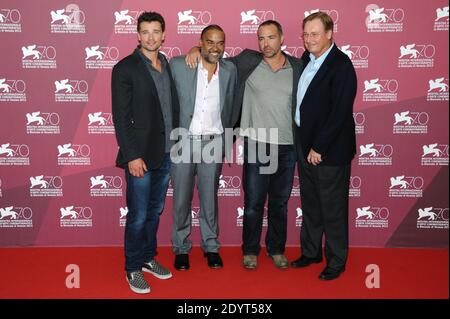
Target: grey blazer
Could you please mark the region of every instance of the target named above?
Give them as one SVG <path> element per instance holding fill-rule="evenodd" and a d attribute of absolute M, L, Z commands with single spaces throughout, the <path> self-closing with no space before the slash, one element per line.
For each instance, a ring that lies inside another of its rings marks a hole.
<path fill-rule="evenodd" d="M 197 68 L 192 69 L 187 66 L 185 62 L 185 56 L 177 56 L 170 61 L 170 65 L 178 95 L 180 106 L 179 126 L 183 128 L 189 129 L 194 112 L 197 84 Z M 236 114 L 239 110 L 233 110 L 233 102 L 235 90 L 237 83 L 237 71 L 235 65 L 231 62 L 220 59 L 219 64 L 220 107 L 221 113 L 221 119 L 223 128 L 232 128 L 234 124 L 231 119 L 236 118 Z"/>

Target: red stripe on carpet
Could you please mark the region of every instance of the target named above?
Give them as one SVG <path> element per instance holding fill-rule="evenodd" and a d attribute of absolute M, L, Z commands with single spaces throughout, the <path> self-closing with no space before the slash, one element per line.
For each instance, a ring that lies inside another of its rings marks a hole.
<path fill-rule="evenodd" d="M 403 298 L 449 298 L 449 268 L 448 249 L 351 248 L 346 272 L 337 280 L 324 282 L 319 280 L 318 276 L 326 263 L 315 264 L 303 269 L 278 270 L 262 250 L 258 260 L 258 269 L 254 271 L 243 269 L 241 265 L 241 250 L 237 247 L 223 247 L 220 252 L 224 262 L 224 268 L 215 270 L 209 269 L 199 247 L 195 247 L 190 255 L 191 270 L 183 272 L 173 270 L 173 256 L 170 247 L 159 248 L 158 261 L 171 269 L 174 275 L 170 280 L 160 280 L 147 273 L 145 275 L 151 287 L 151 293 L 143 296 L 132 293 L 125 280 L 123 249 L 121 247 L 67 248 L 0 248 L 1 269 L 0 282 L 0 298 L 163 298 L 186 299 L 194 298 L 209 299 L 214 298 L 229 299 L 267 299 L 350 298 L 354 299 Z M 380 270 L 380 288 L 367 289 L 365 282 L 368 275 L 365 270 L 368 264 L 377 264 Z M 65 270 L 68 264 L 77 264 L 80 269 L 80 288 L 68 289 L 65 284 L 68 274 Z M 299 248 L 288 247 L 286 251 L 287 259 L 292 260 L 298 257 Z"/>

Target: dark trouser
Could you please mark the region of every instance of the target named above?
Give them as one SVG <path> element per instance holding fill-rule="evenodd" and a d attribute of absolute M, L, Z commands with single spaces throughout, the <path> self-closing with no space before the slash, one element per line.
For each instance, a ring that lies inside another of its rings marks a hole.
<path fill-rule="evenodd" d="M 303 256 L 313 258 L 322 256 L 322 236 L 325 235 L 325 255 L 327 262 L 327 266 L 336 269 L 340 269 L 345 267 L 348 254 L 348 205 L 349 193 L 350 165 L 340 166 L 315 166 L 306 162 L 301 151 L 298 146 L 298 161 L 303 218 L 300 236 L 301 247 Z"/>
<path fill-rule="evenodd" d="M 287 233 L 287 207 L 292 189 L 293 179 L 295 167 L 295 154 L 293 145 L 278 145 L 278 167 L 274 174 L 260 174 L 260 167 L 267 165 L 260 162 L 256 155 L 256 163 L 249 163 L 249 149 L 248 142 L 245 140 L 244 148 L 243 185 L 244 194 L 243 241 L 242 249 L 244 255 L 259 255 L 261 248 L 260 242 L 263 224 L 264 206 L 268 194 L 268 226 L 265 241 L 267 251 L 270 255 L 283 254 L 285 249 Z M 261 143 L 257 143 L 255 151 L 260 147 L 266 148 L 267 155 L 269 152 L 269 144 Z"/>
<path fill-rule="evenodd" d="M 164 207 L 165 199 L 169 181 L 171 162 L 169 153 L 166 153 L 161 167 L 157 169 L 150 169 L 145 173 L 143 178 L 138 178 L 131 175 L 127 167 L 125 171 L 127 186 L 126 195 L 126 199 L 128 210 L 125 229 L 125 269 L 130 272 L 140 270 L 144 262 L 148 262 L 157 255 L 157 231 L 159 224 L 159 219 Z"/>

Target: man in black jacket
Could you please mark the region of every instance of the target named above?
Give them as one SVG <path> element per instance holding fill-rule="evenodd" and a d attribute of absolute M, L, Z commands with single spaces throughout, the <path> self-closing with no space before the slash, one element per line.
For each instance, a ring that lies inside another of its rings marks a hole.
<path fill-rule="evenodd" d="M 126 199 L 128 210 L 125 232 L 125 262 L 126 278 L 132 291 L 139 293 L 147 293 L 151 290 L 141 271 L 149 272 L 161 279 L 169 279 L 172 275 L 169 270 L 158 263 L 155 258 L 157 254 L 157 231 L 159 223 L 159 217 L 163 210 L 169 181 L 171 161 L 170 156 L 170 149 L 173 143 L 170 139 L 171 129 L 178 127 L 179 107 L 177 94 L 168 62 L 159 51 L 165 36 L 165 23 L 162 16 L 155 12 L 144 12 L 139 17 L 137 26 L 139 45 L 132 54 L 119 61 L 112 71 L 112 112 L 119 149 L 116 164 L 125 169 L 127 186 Z"/>
<path fill-rule="evenodd" d="M 294 267 L 303 267 L 322 261 L 322 236 L 325 235 L 325 253 L 327 265 L 318 278 L 325 280 L 336 279 L 344 271 L 348 253 L 348 196 L 351 161 L 356 152 L 355 129 L 353 117 L 353 105 L 357 88 L 356 74 L 351 61 L 333 42 L 333 20 L 326 14 L 318 11 L 303 20 L 303 39 L 306 50 L 303 56 L 305 67 L 298 84 L 294 134 L 298 159 L 303 217 L 301 232 L 301 244 L 302 256 L 290 264 Z"/>

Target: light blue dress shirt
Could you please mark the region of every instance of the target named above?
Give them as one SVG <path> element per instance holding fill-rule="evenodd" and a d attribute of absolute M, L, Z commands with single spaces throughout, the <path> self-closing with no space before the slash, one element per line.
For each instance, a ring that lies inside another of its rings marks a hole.
<path fill-rule="evenodd" d="M 323 53 L 319 58 L 315 58 L 315 56 L 310 53 L 310 61 L 304 70 L 301 76 L 298 84 L 297 95 L 297 102 L 295 116 L 295 122 L 298 127 L 300 127 L 300 106 L 307 90 L 314 77 L 318 71 L 334 45 L 334 42 L 328 50 Z"/>

